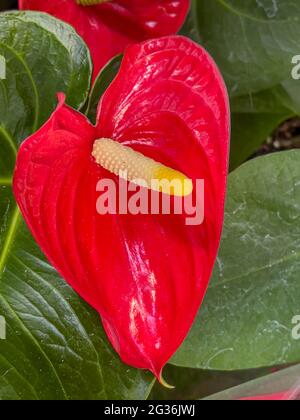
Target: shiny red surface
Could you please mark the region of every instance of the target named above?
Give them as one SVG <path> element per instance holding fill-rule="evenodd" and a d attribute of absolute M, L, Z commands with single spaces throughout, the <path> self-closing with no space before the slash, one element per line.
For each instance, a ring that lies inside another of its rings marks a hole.
<path fill-rule="evenodd" d="M 290 392 L 284 392 L 286 393 L 280 392 L 282 393 L 277 393 L 273 394 L 256 396 L 254 397 L 249 397 L 241 400 L 246 401 L 282 401 L 291 400 L 292 398 L 292 393 Z"/>
<path fill-rule="evenodd" d="M 23 143 L 18 156 L 14 180 L 14 192 L 21 210 L 34 236 L 51 262 L 71 286 L 91 305 L 99 312 L 110 340 L 123 361 L 135 367 L 149 369 L 159 378 L 163 367 L 184 340 L 197 313 L 206 291 L 218 250 L 223 222 L 229 143 L 229 108 L 226 90 L 218 69 L 207 53 L 195 43 L 183 37 L 167 37 L 132 46 L 127 49 L 120 72 L 100 101 L 96 128 L 84 116 L 66 106 L 62 95 L 57 109 L 45 125 Z M 97 165 L 91 155 L 94 139 L 106 137 L 126 144 L 150 157 L 183 172 L 193 180 L 205 179 L 205 222 L 199 226 L 185 226 L 185 215 L 111 215 L 101 216 L 96 213 L 96 184 L 99 179 L 106 178 L 118 179 Z"/>
<path fill-rule="evenodd" d="M 91 50 L 94 66 L 94 79 L 104 65 L 116 55 L 123 52 L 127 45 L 143 41 L 152 38 L 175 34 L 183 24 L 189 8 L 190 0 L 113 0 L 107 3 L 93 6 L 82 6 L 77 4 L 75 0 L 19 0 L 19 8 L 25 10 L 32 10 L 46 12 L 72 25 L 83 38 Z"/>

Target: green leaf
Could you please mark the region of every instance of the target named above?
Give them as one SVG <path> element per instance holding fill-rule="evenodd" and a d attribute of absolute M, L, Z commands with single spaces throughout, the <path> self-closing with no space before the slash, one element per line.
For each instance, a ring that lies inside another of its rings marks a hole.
<path fill-rule="evenodd" d="M 221 247 L 212 280 L 204 303 L 189 336 L 172 361 L 176 365 L 197 368 L 220 370 L 239 370 L 294 363 L 300 361 L 300 340 L 293 339 L 292 333 L 294 316 L 299 315 L 300 287 L 300 164 L 300 151 L 291 151 L 270 155 L 250 161 L 229 175 L 229 184 L 225 223 Z"/>
<path fill-rule="evenodd" d="M 97 314 L 77 296 L 46 260 L 32 238 L 17 208 L 12 194 L 11 181 L 17 148 L 24 138 L 38 128 L 50 115 L 56 104 L 56 91 L 65 91 L 69 103 L 76 108 L 80 108 L 87 98 L 91 73 L 90 57 L 86 46 L 71 27 L 46 15 L 33 13 L 0 14 L 0 54 L 5 57 L 7 65 L 7 78 L 0 81 L 0 293 L 0 316 L 5 318 L 7 338 L 0 341 L 0 399 L 44 400 L 83 399 L 142 399 L 147 397 L 153 383 L 152 376 L 124 365 L 109 344 Z M 3 327 L 2 317 L 0 326 Z"/>
<path fill-rule="evenodd" d="M 204 0 L 200 1 L 194 0 L 193 11 L 197 24 L 198 31 L 204 45 L 211 53 L 219 65 L 227 83 L 231 96 L 238 96 L 257 92 L 274 87 L 291 78 L 291 72 L 293 67 L 292 58 L 299 54 L 300 20 L 300 3 L 296 0 L 279 0 L 275 1 L 269 0 L 260 1 L 252 0 Z"/>
<path fill-rule="evenodd" d="M 179 33 L 179 34 L 187 37 L 195 41 L 196 42 L 200 43 L 200 37 L 197 28 L 196 22 L 195 15 L 193 11 L 193 7 L 191 4 L 191 8 L 186 19 L 184 24 Z"/>
<path fill-rule="evenodd" d="M 67 96 L 69 105 L 79 109 L 86 101 L 91 77 L 91 61 L 87 47 L 71 27 L 45 14 L 22 12 L 0 14 L 0 55 L 4 57 L 6 62 L 6 81 L 0 81 L 0 141 L 9 143 L 11 148 L 19 143 L 43 124 L 54 109 L 57 103 L 56 92 L 64 92 Z"/>
<path fill-rule="evenodd" d="M 96 117 L 97 109 L 100 99 L 116 76 L 120 68 L 121 63 L 123 55 L 118 55 L 111 60 L 101 71 L 97 77 L 95 81 L 89 97 L 87 108 L 86 112 L 85 112 L 89 119 L 94 123 L 96 123 Z"/>
<path fill-rule="evenodd" d="M 245 108 L 238 111 L 233 111 L 232 118 L 231 169 L 235 168 L 252 155 L 257 149 L 278 126 L 284 120 L 295 115 L 300 115 L 300 83 L 292 78 L 292 70 L 294 66 L 291 59 L 299 53 L 298 41 L 300 34 L 300 4 L 295 0 L 262 1 L 248 0 L 243 1 L 237 0 L 194 0 L 191 11 L 191 20 L 195 26 L 202 44 L 212 55 L 218 64 L 225 79 L 232 101 L 249 102 L 253 108 L 247 116 Z M 259 110 L 255 107 L 260 102 Z M 281 113 L 279 108 L 285 108 Z"/>
<path fill-rule="evenodd" d="M 279 393 L 285 394 L 285 400 L 299 400 L 299 387 L 300 365 L 296 365 L 282 370 L 278 372 L 266 375 L 258 379 L 253 380 L 220 393 L 211 396 L 206 400 L 238 400 L 247 398 L 251 398 L 259 396 L 267 396 Z"/>
<path fill-rule="evenodd" d="M 267 113 L 255 114 L 251 114 L 239 113 L 241 114 L 232 113 L 232 130 L 231 143 L 230 166 L 230 170 L 234 170 L 242 163 L 248 159 L 264 142 L 273 131 L 283 122 L 288 118 L 288 115 L 272 114 Z"/>
<path fill-rule="evenodd" d="M 9 247 L 2 248 L 7 254 L 1 263 L 0 290 L 0 314 L 5 317 L 7 325 L 7 339 L 0 342 L 0 399 L 37 399 L 41 400 L 86 399 L 142 399 L 147 397 L 152 380 L 151 376 L 124 365 L 109 344 L 100 322 L 99 316 L 72 291 L 47 262 L 34 242 L 19 215 L 15 213 L 10 225 L 10 229 L 8 237 Z"/>
<path fill-rule="evenodd" d="M 231 152 L 230 157 L 230 169 L 232 170 L 237 167 L 253 154 L 268 137 L 279 125 L 287 119 L 295 115 L 290 102 L 281 86 L 276 89 L 263 91 L 253 95 L 247 95 L 231 99 L 232 121 Z"/>
<path fill-rule="evenodd" d="M 280 96 L 282 104 L 283 104 L 288 108 L 293 111 L 294 114 L 299 116 L 300 114 L 300 82 L 292 79 L 283 82 L 282 83 L 280 87 L 277 91 Z"/>

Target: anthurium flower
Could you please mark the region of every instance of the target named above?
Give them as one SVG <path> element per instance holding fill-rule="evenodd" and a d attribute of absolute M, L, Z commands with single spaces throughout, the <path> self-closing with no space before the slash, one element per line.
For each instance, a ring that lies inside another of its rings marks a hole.
<path fill-rule="evenodd" d="M 14 179 L 14 192 L 20 208 L 35 238 L 50 261 L 72 287 L 99 312 L 109 339 L 123 361 L 138 368 L 150 369 L 162 382 L 162 369 L 186 337 L 206 292 L 218 250 L 223 220 L 229 144 L 229 110 L 227 94 L 222 78 L 213 60 L 200 46 L 183 37 L 171 36 L 127 47 L 119 74 L 99 102 L 96 127 L 92 125 L 85 116 L 67 106 L 61 93 L 58 107 L 45 125 L 22 144 L 18 155 Z M 183 214 L 111 214 L 99 215 L 96 211 L 98 196 L 96 188 L 100 180 L 108 179 L 120 184 L 121 178 L 116 175 L 118 168 L 133 170 L 142 175 L 160 169 L 171 179 L 174 173 L 187 178 L 195 188 L 197 179 L 205 180 L 205 217 L 202 225 L 187 225 Z"/>
<path fill-rule="evenodd" d="M 190 5 L 190 0 L 66 0 L 19 0 L 19 8 L 25 10 L 32 10 L 46 12 L 72 25 L 86 42 L 90 49 L 94 64 L 94 77 L 98 74 L 102 67 L 117 54 L 123 53 L 127 45 L 147 40 L 152 38 L 175 34 L 183 24 Z"/>

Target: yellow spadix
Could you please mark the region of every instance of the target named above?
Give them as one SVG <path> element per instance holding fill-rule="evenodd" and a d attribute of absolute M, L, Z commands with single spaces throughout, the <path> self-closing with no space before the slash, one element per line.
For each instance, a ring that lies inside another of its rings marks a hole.
<path fill-rule="evenodd" d="M 107 138 L 103 138 L 95 141 L 92 154 L 98 164 L 110 172 L 126 180 L 135 184 L 144 186 L 150 189 L 174 196 L 182 197 L 190 195 L 193 190 L 193 183 L 187 176 L 180 172 L 166 166 L 152 159 L 145 156 L 141 153 L 135 151 L 129 147 Z"/>

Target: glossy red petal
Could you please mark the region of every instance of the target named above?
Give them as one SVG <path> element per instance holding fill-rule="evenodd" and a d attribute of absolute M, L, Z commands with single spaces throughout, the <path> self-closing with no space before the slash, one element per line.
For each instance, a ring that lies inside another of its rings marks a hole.
<path fill-rule="evenodd" d="M 295 398 L 295 394 L 294 396 L 292 392 L 280 392 L 282 393 L 277 393 L 268 395 L 264 395 L 252 397 L 248 397 L 240 400 L 245 401 L 285 401 L 290 400 Z"/>
<path fill-rule="evenodd" d="M 182 37 L 170 37 L 148 42 L 141 46 L 135 46 L 128 48 L 119 74 L 102 99 L 98 112 L 98 137 L 109 137 L 131 146 L 135 149 L 183 172 L 193 179 L 205 179 L 206 184 L 205 205 L 206 222 L 200 227 L 187 227 L 184 220 L 178 217 L 142 219 L 127 220 L 121 221 L 123 233 L 134 229 L 134 235 L 129 249 L 133 248 L 136 243 L 143 243 L 143 253 L 137 252 L 141 261 L 146 259 L 151 265 L 145 272 L 157 279 L 155 308 L 151 310 L 150 306 L 140 312 L 149 312 L 150 317 L 156 317 L 156 328 L 163 350 L 162 354 L 153 345 L 151 359 L 155 358 L 156 373 L 171 356 L 187 334 L 206 290 L 217 252 L 223 220 L 225 190 L 229 141 L 229 114 L 226 90 L 218 70 L 209 55 L 196 44 Z M 143 292 L 150 287 L 146 277 L 144 282 L 138 283 L 138 289 L 143 301 L 147 299 Z M 141 345 L 149 338 L 145 336 L 136 339 Z M 128 361 L 132 353 L 129 349 L 123 358 Z M 161 250 L 158 254 L 154 244 L 158 244 Z M 141 316 L 138 323 L 142 324 L 145 317 Z M 119 321 L 120 329 L 124 318 L 120 317 Z M 128 232 L 124 237 L 129 241 L 130 236 Z M 159 322 L 160 316 L 163 322 Z"/>
<path fill-rule="evenodd" d="M 61 104 L 50 120 L 42 129 L 23 144 L 19 153 L 14 183 L 14 191 L 22 211 L 37 240 L 54 265 L 81 296 L 97 309 L 101 316 L 109 338 L 124 362 L 136 367 L 149 369 L 159 378 L 163 367 L 186 337 L 205 294 L 218 250 L 223 220 L 229 144 L 229 110 L 227 96 L 223 81 L 214 63 L 205 51 L 191 41 L 181 37 L 169 37 L 130 47 L 127 51 L 119 74 L 105 94 L 99 106 L 97 128 L 92 127 L 83 116 Z M 111 175 L 96 165 L 91 157 L 92 140 L 103 136 L 114 139 L 187 174 L 192 180 L 205 179 L 205 222 L 199 226 L 187 226 L 185 215 L 97 215 L 95 209 L 97 195 L 95 186 L 98 180 Z"/>
<path fill-rule="evenodd" d="M 46 12 L 72 25 L 88 44 L 92 54 L 94 65 L 94 78 L 113 56 L 123 52 L 127 45 L 153 38 L 168 35 L 175 34 L 183 24 L 189 8 L 190 0 L 114 0 L 105 4 L 85 7 L 77 4 L 75 0 L 19 0 L 19 8 L 23 10 L 33 10 Z"/>

